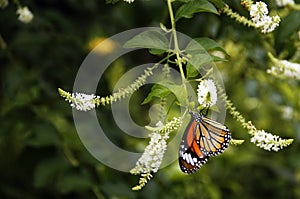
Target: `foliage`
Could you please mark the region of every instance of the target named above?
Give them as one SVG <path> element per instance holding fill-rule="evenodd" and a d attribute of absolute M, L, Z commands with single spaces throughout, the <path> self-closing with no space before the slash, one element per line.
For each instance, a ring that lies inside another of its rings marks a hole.
<path fill-rule="evenodd" d="M 57 88 L 66 88 L 71 90 L 78 68 L 94 44 L 112 35 L 128 29 L 162 23 L 171 28 L 166 1 L 136 1 L 131 4 L 121 1 L 107 1 L 115 4 L 107 4 L 103 1 L 92 0 L 88 1 L 35 1 L 25 2 L 34 15 L 31 22 L 25 24 L 18 20 L 16 11 L 21 5 L 10 1 L 6 7 L 0 10 L 0 44 L 1 78 L 0 97 L 1 109 L 0 152 L 2 158 L 0 164 L 0 198 L 7 198 L 183 198 L 299 198 L 300 173 L 299 144 L 300 127 L 299 123 L 300 115 L 299 79 L 268 74 L 266 70 L 275 64 L 267 57 L 270 52 L 277 60 L 288 60 L 295 63 L 300 63 L 299 16 L 297 4 L 279 7 L 273 2 L 267 5 L 272 9 L 271 16 L 278 15 L 282 18 L 280 25 L 273 33 L 263 34 L 257 29 L 246 27 L 236 19 L 248 18 L 248 13 L 239 1 L 201 1 L 183 0 L 174 2 L 176 27 L 180 31 L 196 39 L 210 54 L 193 53 L 192 43 L 186 50 L 193 55 L 190 61 L 193 65 L 215 61 L 222 74 L 227 95 L 235 107 L 229 111 L 239 110 L 243 117 L 242 127 L 237 120 L 238 114 L 233 117 L 227 116 L 225 122 L 236 139 L 246 140 L 242 145 L 232 146 L 221 156 L 216 157 L 201 168 L 196 174 L 187 175 L 180 173 L 178 163 L 174 163 L 155 174 L 152 180 L 139 192 L 133 192 L 130 187 L 136 183 L 137 178 L 126 173 L 113 170 L 94 159 L 84 147 L 76 133 L 70 107 L 57 95 Z M 127 47 L 138 47 L 150 48 L 150 53 L 143 51 L 142 56 L 128 55 L 112 64 L 112 69 L 105 72 L 105 76 L 100 80 L 98 92 L 103 96 L 110 96 L 112 92 L 111 88 L 125 71 L 147 59 L 155 63 L 162 52 L 169 50 L 168 40 L 155 32 L 147 32 L 143 37 L 142 42 L 131 40 Z M 166 81 L 158 85 L 131 90 L 134 95 L 130 102 L 133 107 L 132 116 L 137 123 L 147 125 L 149 121 L 147 114 L 150 103 L 162 97 L 173 97 L 170 93 L 179 93 L 181 105 L 186 102 L 187 94 L 178 92 L 179 86 Z M 276 153 L 261 150 L 250 142 L 251 137 L 247 133 L 247 121 L 252 121 L 257 128 L 272 132 L 284 138 L 294 138 L 294 144 Z M 98 104 L 101 120 L 111 131 L 110 137 L 117 145 L 135 150 L 141 148 L 141 140 L 128 139 L 113 123 L 107 108 L 100 106 L 113 103 L 110 97 Z M 186 64 L 187 79 L 198 78 L 193 67 Z M 178 62 L 170 66 L 178 69 Z M 251 26 L 251 19 L 245 24 Z M 178 112 L 170 111 L 172 116 Z M 138 87 L 138 82 L 131 82 Z M 182 63 L 188 61 L 183 58 Z M 220 8 L 224 13 L 219 13 Z"/>

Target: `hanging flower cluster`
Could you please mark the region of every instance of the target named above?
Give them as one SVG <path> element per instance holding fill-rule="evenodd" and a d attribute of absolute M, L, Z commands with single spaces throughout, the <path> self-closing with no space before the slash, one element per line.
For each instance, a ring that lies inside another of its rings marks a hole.
<path fill-rule="evenodd" d="M 155 127 L 145 127 L 153 132 L 149 134 L 150 139 L 149 143 L 145 149 L 144 152 L 137 162 L 135 167 L 129 171 L 130 173 L 136 175 L 141 175 L 139 182 L 140 183 L 131 189 L 135 190 L 139 190 L 144 187 L 148 180 L 152 177 L 151 173 L 156 173 L 160 166 L 167 148 L 167 141 L 169 137 L 169 133 L 176 130 L 180 127 L 182 123 L 182 119 L 174 117 L 173 120 L 164 125 L 162 122 L 158 122 Z"/>
<path fill-rule="evenodd" d="M 274 16 L 268 16 L 269 11 L 266 4 L 265 3 L 260 1 L 261 2 L 256 2 L 255 4 L 251 5 L 250 10 L 250 16 L 253 22 L 257 28 L 260 28 L 262 33 L 267 33 L 272 32 L 278 25 L 279 27 L 280 18 L 278 15 Z"/>
<path fill-rule="evenodd" d="M 240 112 L 235 109 L 237 109 L 233 104 L 228 98 L 223 89 L 217 84 L 217 86 L 220 98 L 226 102 L 226 107 L 230 114 L 240 123 L 242 127 L 248 131 L 248 132 L 252 137 L 250 141 L 260 148 L 270 151 L 277 151 L 292 144 L 293 140 L 294 139 L 283 139 L 276 135 L 274 135 L 270 133 L 268 133 L 263 130 L 259 130 L 255 127 L 251 121 L 247 121 Z"/>
<path fill-rule="evenodd" d="M 280 20 L 281 20 L 279 16 L 278 15 L 274 16 L 269 16 L 269 11 L 266 4 L 265 3 L 260 1 L 253 4 L 253 0 L 242 0 L 241 3 L 249 12 L 251 18 L 250 20 L 229 8 L 230 7 L 226 4 L 222 10 L 225 14 L 234 19 L 238 22 L 244 24 L 245 26 L 252 27 L 256 28 L 261 30 L 262 33 L 269 33 L 275 30 L 276 27 L 279 26 Z"/>
<path fill-rule="evenodd" d="M 156 173 L 158 170 L 163 158 L 163 156 L 167 148 L 167 144 L 166 140 L 170 137 L 169 136 L 168 134 L 163 135 L 163 136 L 156 132 L 154 132 L 149 135 L 150 137 L 150 141 L 148 145 L 145 149 L 143 154 L 137 162 L 135 168 L 131 170 L 131 173 L 146 173 L 151 172 Z"/>

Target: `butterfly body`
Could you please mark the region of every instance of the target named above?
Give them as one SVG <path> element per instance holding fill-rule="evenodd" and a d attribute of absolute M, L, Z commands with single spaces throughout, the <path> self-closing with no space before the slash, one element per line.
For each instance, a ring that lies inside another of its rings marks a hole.
<path fill-rule="evenodd" d="M 179 154 L 179 161 L 180 167 L 183 172 L 188 174 L 196 172 L 200 167 L 208 161 L 209 157 L 218 155 L 223 152 L 228 147 L 231 138 L 231 134 L 226 126 L 222 124 L 212 120 L 205 117 L 200 113 L 190 112 L 192 118 L 185 131 L 180 145 Z"/>

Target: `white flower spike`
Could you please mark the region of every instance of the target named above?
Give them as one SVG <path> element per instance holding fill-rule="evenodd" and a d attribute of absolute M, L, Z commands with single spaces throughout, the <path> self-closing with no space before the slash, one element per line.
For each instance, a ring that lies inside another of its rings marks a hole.
<path fill-rule="evenodd" d="M 150 141 L 148 145 L 145 149 L 144 152 L 137 162 L 135 168 L 130 172 L 135 173 L 145 173 L 152 172 L 156 173 L 158 170 L 160 166 L 165 152 L 167 148 L 167 143 L 166 141 L 169 137 L 169 132 L 167 132 L 163 135 L 157 132 L 154 132 L 149 135 L 150 137 Z M 161 127 L 163 123 L 159 122 L 158 122 L 156 126 Z"/>
<path fill-rule="evenodd" d="M 292 139 L 286 139 L 288 140 L 283 139 L 276 135 L 266 132 L 263 130 L 256 130 L 258 131 L 254 132 L 253 136 L 250 141 L 255 144 L 259 147 L 266 150 L 271 151 L 276 151 L 276 152 L 292 143 Z"/>

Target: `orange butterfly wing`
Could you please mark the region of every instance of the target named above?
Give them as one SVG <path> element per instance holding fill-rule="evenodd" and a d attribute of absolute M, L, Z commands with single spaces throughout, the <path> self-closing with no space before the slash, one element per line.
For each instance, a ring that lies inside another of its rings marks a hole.
<path fill-rule="evenodd" d="M 224 126 L 224 125 L 204 117 L 203 117 L 201 121 L 201 131 L 203 136 L 201 137 L 200 142 L 200 147 L 202 148 L 209 153 L 209 156 L 215 156 L 223 152 L 229 145 L 229 143 L 231 139 L 231 134 L 226 126 Z"/>
<path fill-rule="evenodd" d="M 183 172 L 188 174 L 196 172 L 203 164 L 205 164 L 210 156 L 215 156 L 223 152 L 229 145 L 231 135 L 227 127 L 219 123 L 204 117 L 202 114 L 196 113 L 191 112 L 192 119 L 186 129 L 181 142 L 179 153 L 179 163 L 180 167 Z"/>
<path fill-rule="evenodd" d="M 204 151 L 199 148 L 199 143 L 200 133 L 198 125 L 200 125 L 195 121 L 191 121 L 187 128 L 186 129 L 183 138 L 181 142 L 179 153 L 179 161 L 180 167 L 183 172 L 188 174 L 196 172 L 202 165 L 206 163 L 209 157 L 208 156 Z"/>

